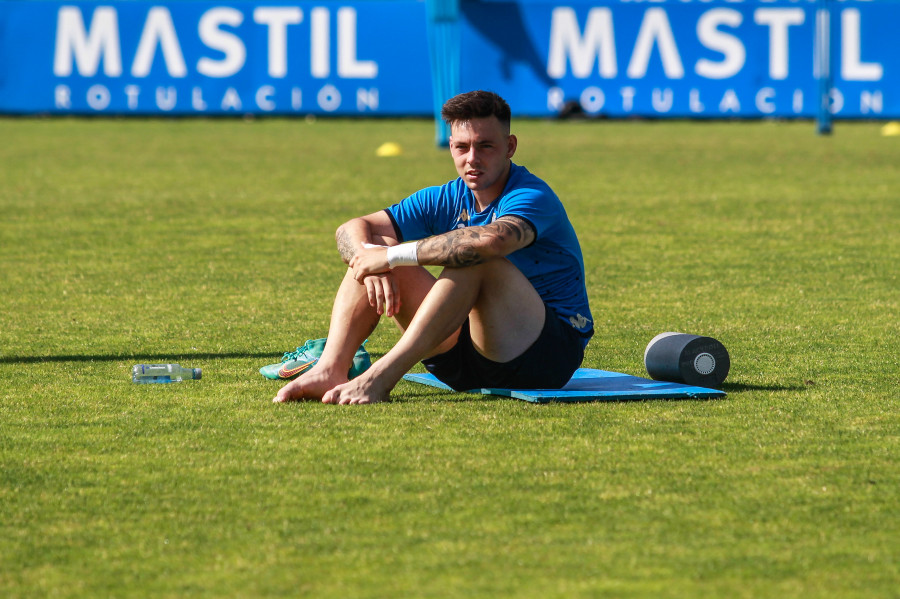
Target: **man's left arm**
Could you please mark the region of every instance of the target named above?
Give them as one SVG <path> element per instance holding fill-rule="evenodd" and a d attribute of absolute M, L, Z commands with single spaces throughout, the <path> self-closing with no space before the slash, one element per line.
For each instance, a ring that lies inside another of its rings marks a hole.
<path fill-rule="evenodd" d="M 533 226 L 526 219 L 513 215 L 506 215 L 487 225 L 467 227 L 431 237 L 418 241 L 416 249 L 418 264 L 457 268 L 477 265 L 493 258 L 503 257 L 529 245 L 534 241 L 536 234 Z"/>
<path fill-rule="evenodd" d="M 506 215 L 487 225 L 467 227 L 436 235 L 414 242 L 409 242 L 393 249 L 414 248 L 411 254 L 415 259 L 408 262 L 402 261 L 397 265 L 412 264 L 459 268 L 476 265 L 497 257 L 503 257 L 529 245 L 535 240 L 536 234 L 533 226 L 526 219 L 513 215 Z M 356 254 L 350 262 L 355 278 L 361 282 L 370 274 L 385 272 L 391 268 L 389 257 L 386 253 L 386 248 L 380 247 L 369 249 L 364 249 Z"/>

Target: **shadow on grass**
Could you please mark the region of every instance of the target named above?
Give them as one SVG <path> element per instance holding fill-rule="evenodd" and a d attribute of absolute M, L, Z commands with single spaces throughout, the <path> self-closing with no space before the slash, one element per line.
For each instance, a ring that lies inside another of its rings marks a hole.
<path fill-rule="evenodd" d="M 148 363 L 166 363 L 173 360 L 185 360 L 196 359 L 200 360 L 221 359 L 259 359 L 274 362 L 280 360 L 279 352 L 173 352 L 171 353 L 150 353 L 94 355 L 59 355 L 37 356 L 0 356 L 0 364 L 20 364 L 70 362 L 104 362 L 125 360 L 144 361 Z M 373 361 L 382 356 L 383 354 L 369 352 Z"/>
<path fill-rule="evenodd" d="M 8 356 L 0 357 L 0 364 L 24 364 L 54 362 L 97 362 L 130 360 L 160 363 L 183 359 L 197 359 L 201 360 L 239 358 L 254 358 L 276 360 L 280 357 L 274 352 L 173 352 L 171 353 L 147 353 L 104 355 L 61 355 L 39 356 Z"/>
<path fill-rule="evenodd" d="M 457 392 L 442 390 L 431 392 L 426 391 L 422 392 L 404 390 L 403 397 L 404 402 L 410 399 L 421 399 L 432 400 L 439 403 L 462 403 L 507 401 L 511 399 L 516 400 L 512 398 L 495 395 L 476 394 L 463 392 Z"/>
<path fill-rule="evenodd" d="M 738 393 L 748 391 L 800 391 L 805 390 L 809 387 L 802 385 L 757 385 L 738 383 L 723 383 L 723 390 L 727 393 Z"/>

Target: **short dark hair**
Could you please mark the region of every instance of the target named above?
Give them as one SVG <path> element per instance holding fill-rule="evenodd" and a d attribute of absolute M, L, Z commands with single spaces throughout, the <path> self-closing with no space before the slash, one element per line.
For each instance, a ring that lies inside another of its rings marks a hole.
<path fill-rule="evenodd" d="M 510 107 L 507 102 L 496 93 L 482 90 L 478 90 L 460 94 L 450 99 L 443 105 L 441 113 L 442 119 L 452 126 L 454 123 L 467 121 L 477 118 L 486 118 L 494 116 L 506 127 L 510 127 L 511 117 Z"/>

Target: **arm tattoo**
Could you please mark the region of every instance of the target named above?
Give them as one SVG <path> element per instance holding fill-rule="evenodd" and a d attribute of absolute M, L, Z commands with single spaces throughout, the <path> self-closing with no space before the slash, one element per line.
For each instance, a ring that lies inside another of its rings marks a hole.
<path fill-rule="evenodd" d="M 534 241 L 535 233 L 533 226 L 527 221 L 520 217 L 511 215 L 502 217 L 494 222 L 488 227 L 497 227 L 497 236 L 504 240 L 509 239 L 514 239 L 518 243 L 523 244 L 522 247 L 529 245 Z"/>
<path fill-rule="evenodd" d="M 344 262 L 348 264 L 355 254 L 355 249 L 352 244 L 352 241 L 349 234 L 342 228 L 337 231 L 336 238 L 338 250 Z"/>
<path fill-rule="evenodd" d="M 458 229 L 443 235 L 436 236 L 420 242 L 420 252 L 434 255 L 427 263 L 455 268 L 477 265 L 494 256 L 505 255 L 528 245 L 534 240 L 535 234 L 533 227 L 524 219 L 514 216 L 504 216 L 488 225 Z M 497 253 L 499 248 L 502 253 Z"/>
<path fill-rule="evenodd" d="M 434 261 L 439 265 L 455 268 L 477 265 L 484 261 L 484 257 L 480 255 L 475 245 L 482 237 L 475 227 L 455 230 L 443 235 L 430 238 L 422 243 L 430 245 L 432 250 L 437 252 L 437 256 Z"/>

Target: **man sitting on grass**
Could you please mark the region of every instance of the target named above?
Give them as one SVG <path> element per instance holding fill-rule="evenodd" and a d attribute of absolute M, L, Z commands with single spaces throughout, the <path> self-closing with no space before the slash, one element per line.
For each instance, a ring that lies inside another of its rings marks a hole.
<path fill-rule="evenodd" d="M 511 163 L 517 147 L 517 137 L 510 134 L 510 109 L 506 102 L 493 92 L 475 91 L 455 96 L 444 105 L 441 116 L 451 127 L 450 150 L 459 178 L 444 185 L 423 189 L 387 209 L 350 220 L 337 228 L 337 247 L 348 268 L 333 305 L 327 344 L 315 366 L 279 390 L 274 402 L 314 399 L 327 403 L 347 404 L 383 401 L 406 372 L 419 361 L 440 380 L 458 391 L 485 387 L 531 389 L 562 387 L 582 362 L 586 345 L 594 330 L 586 292 L 581 248 L 562 204 L 550 187 L 523 167 Z M 377 326 L 382 315 L 392 317 L 404 333 L 395 346 L 363 373 L 348 381 L 348 371 L 361 344 Z M 445 267 L 437 279 L 422 265 Z"/>

